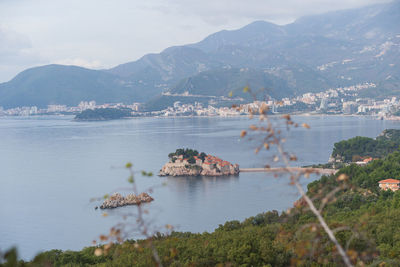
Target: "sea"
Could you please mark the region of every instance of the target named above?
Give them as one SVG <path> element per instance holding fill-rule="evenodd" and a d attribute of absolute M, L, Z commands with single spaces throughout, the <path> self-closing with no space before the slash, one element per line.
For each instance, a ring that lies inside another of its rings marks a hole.
<path fill-rule="evenodd" d="M 70 116 L 40 116 L 36 117 L 0 117 L 0 252 L 16 246 L 21 259 L 30 260 L 39 252 L 53 249 L 68 250 L 78 250 L 90 245 L 102 234 L 107 234 L 112 226 L 119 224 L 131 227 L 125 231 L 129 239 L 142 238 L 141 234 L 137 233 L 136 206 L 130 206 L 106 211 L 95 208 L 101 205 L 103 196 L 117 192 L 125 195 L 132 192 L 132 184 L 128 183 L 129 172 L 124 166 L 131 161 L 135 175 L 135 182 L 139 192 L 148 192 L 155 200 L 143 206 L 146 211 L 144 219 L 152 232 L 167 233 L 172 225 L 174 231 L 211 232 L 229 220 L 242 220 L 260 213 L 273 210 L 281 212 L 293 206 L 299 195 L 286 176 L 277 176 L 267 173 L 242 173 L 237 176 L 221 177 L 157 177 L 159 169 L 168 161 L 168 154 L 179 148 L 191 148 L 217 156 L 232 163 L 237 163 L 244 168 L 262 167 L 266 165 L 281 166 L 281 161 L 275 162 L 277 154 L 276 150 L 254 152 L 263 142 L 263 134 L 249 130 L 249 125 L 266 125 L 256 118 L 240 117 L 225 118 L 216 117 L 140 118 L 94 122 L 77 122 Z M 400 129 L 400 122 L 380 120 L 365 116 L 294 116 L 293 120 L 299 124 L 306 123 L 311 128 L 297 127 L 289 128 L 279 116 L 273 116 L 271 120 L 284 143 L 284 149 L 291 155 L 296 155 L 298 159 L 292 166 L 302 166 L 327 162 L 335 142 L 357 136 L 375 137 L 385 129 L 391 128 Z M 308 183 L 319 177 L 300 178 L 305 189 Z M 245 138 L 240 138 L 241 130 L 248 130 L 249 134 Z M 141 171 L 152 172 L 153 176 L 142 176 Z"/>

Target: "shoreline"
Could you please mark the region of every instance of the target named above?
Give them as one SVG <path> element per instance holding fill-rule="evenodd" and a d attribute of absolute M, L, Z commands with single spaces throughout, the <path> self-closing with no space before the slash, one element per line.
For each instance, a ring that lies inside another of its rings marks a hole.
<path fill-rule="evenodd" d="M 209 115 L 193 115 L 171 116 L 162 116 L 158 115 L 150 116 L 140 116 L 126 117 L 115 119 L 102 119 L 84 120 L 80 120 L 72 119 L 72 121 L 79 122 L 100 122 L 122 120 L 126 120 L 142 118 L 239 118 L 248 117 L 251 115 L 246 114 L 244 115 L 231 115 L 227 116 Z M 305 117 L 359 117 L 374 118 L 378 120 L 381 120 L 378 115 L 369 115 L 347 114 L 329 114 L 307 113 L 283 113 L 279 114 L 270 114 L 267 116 L 275 117 L 279 117 L 285 115 Z M 21 116 L 17 115 L 13 116 L 8 115 L 6 116 L 0 116 L 0 119 L 5 118 L 7 119 L 12 118 L 21 118 L 25 119 L 30 118 L 38 118 L 53 117 L 60 118 L 69 116 L 73 117 L 76 115 L 68 114 L 45 114 L 41 115 L 33 115 Z M 400 116 L 390 116 L 392 117 L 383 118 L 383 120 L 400 121 Z"/>

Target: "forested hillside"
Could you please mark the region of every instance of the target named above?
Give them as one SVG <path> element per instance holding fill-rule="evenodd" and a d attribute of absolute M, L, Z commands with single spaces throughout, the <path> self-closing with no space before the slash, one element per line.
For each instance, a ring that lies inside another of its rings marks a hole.
<path fill-rule="evenodd" d="M 362 137 L 358 136 L 347 140 L 344 140 L 334 144 L 334 148 L 332 153 L 332 157 L 336 160 L 343 162 L 354 162 L 366 157 L 378 158 L 382 158 L 391 153 L 400 149 L 400 130 L 391 129 L 387 129 L 380 134 L 377 138 L 373 139 L 374 138 Z"/>

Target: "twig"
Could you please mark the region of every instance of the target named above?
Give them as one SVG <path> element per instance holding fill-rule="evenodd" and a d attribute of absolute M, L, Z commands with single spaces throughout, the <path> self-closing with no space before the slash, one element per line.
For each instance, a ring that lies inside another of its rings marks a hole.
<path fill-rule="evenodd" d="M 298 181 L 297 175 L 289 170 L 293 177 L 292 181 L 298 190 L 302 197 L 306 202 L 311 210 L 317 218 L 322 227 L 336 247 L 344 262 L 346 266 L 351 267 L 353 266 L 345 251 L 341 245 L 336 238 L 334 234 L 327 224 L 325 220 L 320 213 L 316 208 L 314 204 L 311 200 L 307 195 Z M 286 166 L 289 167 L 290 165 L 286 155 L 283 150 L 281 143 L 280 144 L 279 139 L 275 138 L 276 143 L 278 151 L 282 158 Z"/>

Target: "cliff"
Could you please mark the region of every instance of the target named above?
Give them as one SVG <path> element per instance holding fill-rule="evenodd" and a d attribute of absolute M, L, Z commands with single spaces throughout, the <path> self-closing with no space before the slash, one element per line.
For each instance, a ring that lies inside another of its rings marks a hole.
<path fill-rule="evenodd" d="M 218 176 L 237 175 L 239 172 L 239 164 L 232 164 L 217 157 L 211 155 L 207 155 L 202 158 L 195 156 L 193 157 L 194 161 L 189 159 L 184 158 L 183 155 L 169 157 L 170 161 L 163 166 L 159 173 L 160 176 Z"/>

